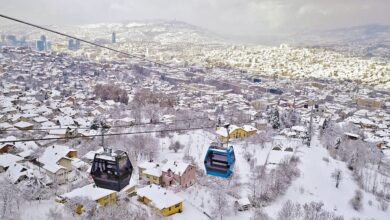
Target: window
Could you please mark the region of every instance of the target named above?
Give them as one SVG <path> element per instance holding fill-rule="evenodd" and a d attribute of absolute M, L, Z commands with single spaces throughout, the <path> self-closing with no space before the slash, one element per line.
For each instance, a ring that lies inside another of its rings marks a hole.
<path fill-rule="evenodd" d="M 174 206 L 177 208 L 181 207 L 180 206 L 180 203 Z"/>
<path fill-rule="evenodd" d="M 170 206 L 168 210 L 171 211 L 171 207 Z"/>

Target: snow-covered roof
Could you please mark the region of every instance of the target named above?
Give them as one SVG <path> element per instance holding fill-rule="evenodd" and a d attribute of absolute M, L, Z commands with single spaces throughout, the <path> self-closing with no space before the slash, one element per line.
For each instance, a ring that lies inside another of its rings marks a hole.
<path fill-rule="evenodd" d="M 73 119 L 69 116 L 61 116 L 63 117 L 58 117 L 57 119 L 61 127 L 65 127 L 67 126 L 74 125 L 74 123 Z"/>
<path fill-rule="evenodd" d="M 112 194 L 112 193 L 116 193 L 116 191 L 98 187 L 94 184 L 90 184 L 83 187 L 75 189 L 70 192 L 64 194 L 59 197 L 71 199 L 72 198 L 79 197 L 86 198 L 90 200 L 95 201 L 102 198 Z"/>
<path fill-rule="evenodd" d="M 157 166 L 157 163 L 148 161 L 145 161 L 139 164 L 138 165 L 139 168 L 144 169 L 152 168 Z"/>
<path fill-rule="evenodd" d="M 0 123 L 0 129 L 6 129 L 14 127 L 10 124 L 6 122 L 2 122 L 4 123 Z"/>
<path fill-rule="evenodd" d="M 217 134 L 224 137 L 227 137 L 228 135 L 227 129 L 224 127 L 218 127 L 216 131 Z M 230 134 L 235 131 L 235 130 L 241 128 L 235 125 L 230 125 L 229 128 L 229 134 Z"/>
<path fill-rule="evenodd" d="M 151 185 L 141 188 L 137 190 L 137 195 L 141 197 L 145 197 L 151 200 L 152 205 L 158 209 L 160 210 L 166 208 L 168 208 L 172 206 L 180 203 L 183 202 L 183 199 L 171 192 L 159 186 L 152 184 Z"/>
<path fill-rule="evenodd" d="M 21 121 L 19 122 L 15 124 L 14 123 L 14 127 L 18 128 L 19 129 L 25 129 L 33 126 L 33 124 L 27 122 Z"/>
<path fill-rule="evenodd" d="M 161 168 L 157 167 L 155 168 L 149 168 L 143 171 L 144 174 L 153 176 L 158 177 L 162 176 L 162 173 Z"/>
<path fill-rule="evenodd" d="M 249 125 L 245 125 L 241 127 L 243 128 L 243 129 L 248 132 L 254 131 L 258 131 L 257 130 L 254 126 Z"/>
<path fill-rule="evenodd" d="M 91 160 L 93 160 L 95 156 L 96 153 L 103 153 L 104 151 L 103 147 L 99 148 L 98 150 L 94 151 L 90 151 L 83 156 L 82 159 Z"/>
<path fill-rule="evenodd" d="M 26 177 L 28 174 L 28 168 L 20 164 L 16 163 L 12 164 L 14 165 L 10 165 L 6 173 L 6 175 L 12 182 L 13 183 L 17 182 L 19 178 L 25 175 Z"/>
<path fill-rule="evenodd" d="M 78 169 L 82 167 L 84 167 L 88 165 L 88 164 L 78 158 L 73 158 L 75 159 L 72 159 L 71 163 L 72 167 L 74 167 Z"/>
<path fill-rule="evenodd" d="M 293 155 L 293 152 L 287 151 L 282 151 L 284 150 L 278 151 L 272 150 L 269 155 L 268 160 L 268 164 L 280 164 L 283 160 L 288 159 Z"/>
<path fill-rule="evenodd" d="M 1 154 L 0 157 L 0 166 L 3 167 L 8 167 L 13 164 L 19 161 L 23 160 L 23 158 L 15 155 L 6 153 L 7 154 Z"/>
<path fill-rule="evenodd" d="M 57 164 L 57 163 L 61 158 L 65 158 L 68 153 L 75 150 L 68 148 L 70 147 L 58 145 L 54 145 L 50 147 L 47 147 L 45 151 L 39 159 L 40 163 L 44 164 L 43 168 L 53 173 L 55 173 L 63 167 Z"/>
<path fill-rule="evenodd" d="M 307 130 L 307 128 L 303 126 L 293 126 L 292 125 L 291 130 L 299 132 L 306 132 Z"/>
<path fill-rule="evenodd" d="M 238 200 L 237 199 L 237 203 L 240 205 L 238 206 L 245 206 L 250 205 L 250 202 L 248 198 L 247 197 L 243 197 L 245 198 L 242 198 Z"/>
<path fill-rule="evenodd" d="M 352 133 L 346 132 L 343 134 L 350 137 L 359 138 L 360 138 L 360 135 Z"/>
<path fill-rule="evenodd" d="M 27 142 L 16 142 L 15 145 L 16 148 L 22 152 L 17 153 L 19 154 L 18 155 L 24 158 L 29 156 L 33 153 L 35 149 L 39 148 L 39 146 L 33 141 L 29 141 Z"/>
<path fill-rule="evenodd" d="M 168 162 L 161 167 L 161 170 L 165 172 L 168 172 L 169 168 L 174 174 L 181 176 L 179 175 L 182 175 L 190 164 L 185 163 L 183 162 L 179 162 L 171 160 L 169 160 Z"/>
<path fill-rule="evenodd" d="M 38 123 L 41 123 L 44 122 L 49 120 L 47 118 L 42 116 L 38 116 L 38 117 L 33 118 L 34 121 Z"/>

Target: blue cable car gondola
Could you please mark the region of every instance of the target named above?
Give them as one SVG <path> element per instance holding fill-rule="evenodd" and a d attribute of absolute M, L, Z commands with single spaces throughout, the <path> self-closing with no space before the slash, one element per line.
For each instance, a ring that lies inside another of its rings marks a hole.
<path fill-rule="evenodd" d="M 235 161 L 235 156 L 233 146 L 226 148 L 215 143 L 212 143 L 208 149 L 204 162 L 205 166 L 206 172 L 209 175 L 225 178 L 228 178 L 233 173 L 233 169 Z"/>
<path fill-rule="evenodd" d="M 95 154 L 91 170 L 91 175 L 97 187 L 99 187 L 119 191 L 129 184 L 133 169 L 133 167 L 126 152 L 117 150 L 113 153 L 111 149 L 104 149 L 104 152 Z"/>

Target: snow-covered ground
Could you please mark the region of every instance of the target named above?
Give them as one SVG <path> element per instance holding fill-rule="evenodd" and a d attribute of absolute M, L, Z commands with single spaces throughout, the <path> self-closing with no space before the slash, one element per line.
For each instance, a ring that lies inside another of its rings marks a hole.
<path fill-rule="evenodd" d="M 363 209 L 360 211 L 355 211 L 350 204 L 349 201 L 354 195 L 359 188 L 352 176 L 345 163 L 332 159 L 329 155 L 326 149 L 321 146 L 316 139 L 313 139 L 311 148 L 304 147 L 300 148 L 300 156 L 301 162 L 299 168 L 301 172 L 301 176 L 295 181 L 284 196 L 271 205 L 265 208 L 266 212 L 272 217 L 276 217 L 277 213 L 281 208 L 284 203 L 288 200 L 302 204 L 314 201 L 324 203 L 324 210 L 333 211 L 338 215 L 342 215 L 346 219 L 356 218 L 365 219 L 370 219 L 385 220 L 390 219 L 390 211 L 384 212 L 378 208 L 379 205 L 374 196 L 369 193 L 363 192 Z M 343 176 L 339 188 L 335 188 L 335 181 L 331 176 L 335 169 L 340 169 Z M 369 205 L 369 201 L 372 201 L 372 206 Z M 322 159 L 327 158 L 329 162 Z"/>
<path fill-rule="evenodd" d="M 372 194 L 363 191 L 363 208 L 360 212 L 353 209 L 349 202 L 359 187 L 344 163 L 331 158 L 327 150 L 321 146 L 317 138 L 313 138 L 312 147 L 308 148 L 298 141 L 277 137 L 263 148 L 258 144 L 245 143 L 245 141 L 233 141 L 236 155 L 236 173 L 232 178 L 237 178 L 241 188 L 238 193 L 240 197 L 247 197 L 251 194 L 248 186 L 250 174 L 250 164 L 244 157 L 246 152 L 252 152 L 256 165 L 265 165 L 271 154 L 276 152 L 272 150 L 273 146 L 293 147 L 296 151 L 295 155 L 301 158 L 298 166 L 301 175 L 294 181 L 285 194 L 263 209 L 268 215 L 276 219 L 277 214 L 287 199 L 301 204 L 313 202 L 323 202 L 325 210 L 332 211 L 349 219 L 354 218 L 384 220 L 390 219 L 390 211 L 384 212 L 379 209 L 379 203 Z M 159 154 L 159 160 L 170 159 L 181 161 L 185 152 L 194 157 L 199 167 L 203 169 L 203 160 L 209 144 L 215 139 L 215 135 L 207 131 L 194 131 L 183 134 L 176 134 L 172 137 L 160 138 L 161 150 Z M 213 191 L 206 185 L 200 183 L 176 193 L 184 199 L 183 212 L 174 215 L 170 218 L 176 220 L 208 219 L 214 208 Z M 45 217 L 50 208 L 58 207 L 66 215 L 63 205 L 56 203 L 53 199 L 49 200 L 26 202 L 22 208 L 21 218 L 25 220 L 40 220 Z M 251 219 L 254 209 L 242 212 L 231 212 L 223 219 Z M 335 188 L 335 181 L 331 176 L 335 169 L 340 169 L 342 173 L 342 178 L 339 188 Z M 168 149 L 169 145 L 175 141 L 180 141 L 183 145 L 188 146 L 176 153 Z M 215 179 L 225 186 L 229 187 L 231 183 L 227 180 Z M 233 207 L 234 198 L 228 194 L 227 198 L 230 206 Z M 213 177 L 206 176 L 199 180 L 214 181 Z M 134 199 L 129 202 L 140 203 Z M 70 220 L 75 217 L 67 216 Z M 273 165 L 266 165 L 271 169 Z M 137 178 L 135 174 L 132 178 Z"/>

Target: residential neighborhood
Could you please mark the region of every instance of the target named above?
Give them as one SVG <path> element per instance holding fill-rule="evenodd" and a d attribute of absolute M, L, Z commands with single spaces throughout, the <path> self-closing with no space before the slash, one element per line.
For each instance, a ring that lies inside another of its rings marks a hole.
<path fill-rule="evenodd" d="M 239 43 L 213 35 L 200 28 L 180 21 L 148 20 L 142 21 L 61 26 L 67 35 L 44 29 L 25 29 L 18 27 L 0 29 L 0 139 L 0 219 L 8 220 L 63 219 L 165 219 L 182 220 L 237 219 L 286 220 L 319 219 L 323 220 L 364 219 L 388 220 L 390 216 L 390 63 L 387 59 L 354 56 L 314 47 L 291 46 L 285 43 L 271 46 Z"/>

